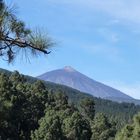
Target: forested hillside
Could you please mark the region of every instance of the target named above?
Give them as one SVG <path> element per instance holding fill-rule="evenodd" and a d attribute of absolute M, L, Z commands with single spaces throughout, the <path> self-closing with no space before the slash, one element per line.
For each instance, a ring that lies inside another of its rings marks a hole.
<path fill-rule="evenodd" d="M 132 103 L 119 103 L 108 100 L 103 99 L 94 97 L 91 95 L 84 93 L 83 93 L 79 91 L 66 86 L 61 85 L 49 82 L 43 81 L 42 81 L 46 87 L 47 90 L 52 93 L 56 93 L 60 91 L 61 92 L 68 96 L 69 100 L 69 104 L 70 103 L 74 104 L 77 108 L 81 109 L 79 104 L 82 99 L 89 98 L 94 100 L 95 104 L 95 113 L 103 113 L 111 119 L 117 121 L 117 127 L 119 128 L 123 126 L 121 125 L 127 124 L 125 123 L 130 122 L 134 114 L 135 114 L 140 111 L 140 106 Z M 34 83 L 39 79 L 33 78 L 35 77 L 27 76 L 28 75 L 24 76 L 28 82 L 32 84 Z M 10 76 L 11 74 L 17 73 L 19 73 L 15 71 L 14 73 L 11 72 L 3 69 L 0 69 L 0 73 L 1 72 L 8 74 Z"/>
<path fill-rule="evenodd" d="M 51 140 L 110 140 L 114 139 L 116 134 L 120 129 L 120 127 L 124 126 L 127 122 L 131 122 L 132 116 L 140 110 L 140 106 L 135 106 L 134 104 L 124 103 L 121 104 L 109 101 L 91 97 L 91 96 L 72 89 L 51 83 L 47 84 L 40 81 L 37 81 L 34 79 L 31 80 L 29 76 L 26 80 L 25 76 L 21 75 L 17 72 L 5 74 L 1 72 L 0 77 L 0 117 L 0 135 L 2 140 L 31 140 L 44 140 L 42 139 Z"/>

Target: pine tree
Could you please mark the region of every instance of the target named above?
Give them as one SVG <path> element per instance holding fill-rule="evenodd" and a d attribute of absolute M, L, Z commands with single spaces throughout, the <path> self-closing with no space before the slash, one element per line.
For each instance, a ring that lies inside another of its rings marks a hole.
<path fill-rule="evenodd" d="M 53 110 L 48 111 L 45 115 L 45 117 L 43 117 L 40 121 L 38 130 L 35 130 L 35 132 L 32 132 L 31 139 L 34 140 L 63 140 L 63 136 L 64 138 L 63 133 L 61 127 L 62 124 L 60 119 L 56 112 Z"/>
<path fill-rule="evenodd" d="M 38 54 L 36 53 L 41 52 L 45 54 L 49 54 L 50 52 L 47 50 L 54 44 L 48 36 L 46 36 L 42 33 L 41 33 L 39 29 L 34 31 L 32 31 L 28 28 L 26 26 L 24 22 L 20 20 L 19 19 L 14 13 L 13 11 L 15 10 L 14 7 L 9 7 L 5 4 L 4 0 L 0 0 L 0 56 L 6 58 L 6 59 L 9 63 L 12 62 L 19 51 L 19 50 L 23 49 L 33 54 Z"/>
<path fill-rule="evenodd" d="M 109 122 L 108 118 L 104 115 L 104 114 L 100 113 L 96 115 L 94 119 L 94 121 L 92 127 L 92 136 L 91 140 L 111 140 L 115 137 L 116 131 L 115 126 Z"/>
<path fill-rule="evenodd" d="M 86 98 L 82 100 L 81 100 L 80 104 L 83 115 L 85 115 L 85 117 L 90 118 L 92 120 L 93 120 L 95 113 L 95 104 L 93 99 Z"/>
<path fill-rule="evenodd" d="M 115 140 L 121 140 L 119 139 L 124 140 L 140 140 L 140 112 L 138 115 L 134 116 L 133 121 L 133 123 L 131 124 L 126 125 L 123 129 L 119 132 L 118 133 L 116 136 Z"/>
<path fill-rule="evenodd" d="M 90 124 L 79 112 L 75 111 L 72 115 L 73 116 L 70 116 L 64 120 L 63 125 L 64 132 L 68 140 L 90 140 L 92 134 L 90 126 Z"/>

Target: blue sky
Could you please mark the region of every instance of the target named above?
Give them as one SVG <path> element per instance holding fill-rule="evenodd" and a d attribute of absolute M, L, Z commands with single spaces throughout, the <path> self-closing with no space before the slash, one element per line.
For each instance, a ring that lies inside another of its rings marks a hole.
<path fill-rule="evenodd" d="M 14 63 L 9 65 L 3 60 L 0 61 L 0 67 L 11 70 L 17 70 L 24 74 L 35 76 L 39 75 L 47 71 L 63 67 L 69 65 L 81 72 L 96 80 L 104 83 L 114 87 L 121 90 L 135 98 L 140 98 L 140 59 L 140 0 L 108 0 L 104 1 L 100 0 L 42 0 L 29 0 L 31 1 L 23 0 L 12 0 L 18 7 L 17 12 L 18 16 L 26 22 L 28 26 L 32 28 L 41 27 L 41 29 L 54 39 L 56 43 L 56 47 L 52 48 L 52 52 L 48 57 L 43 56 L 36 58 L 32 58 L 30 55 L 30 62 L 21 59 L 19 56 Z M 7 3 L 11 3 L 11 0 L 6 0 Z"/>

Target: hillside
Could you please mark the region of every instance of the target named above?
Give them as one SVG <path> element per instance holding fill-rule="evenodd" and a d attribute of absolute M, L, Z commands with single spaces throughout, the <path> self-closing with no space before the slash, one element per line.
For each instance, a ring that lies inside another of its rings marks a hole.
<path fill-rule="evenodd" d="M 114 117 L 112 116 L 108 117 L 101 113 L 95 113 L 95 102 L 93 99 L 87 98 L 80 101 L 80 106 L 77 104 L 72 104 L 69 99 L 65 94 L 64 90 L 59 88 L 59 89 L 55 88 L 55 89 L 47 88 L 42 81 L 38 81 L 31 83 L 27 81 L 26 77 L 22 75 L 17 72 L 12 73 L 8 75 L 1 72 L 0 75 L 0 131 L 0 140 L 44 140 L 42 139 L 50 140 L 76 140 L 74 139 L 81 140 L 97 140 L 101 139 L 93 135 L 100 132 L 96 130 L 102 130 L 103 135 L 100 137 L 106 137 L 106 139 L 114 139 L 117 131 L 123 125 L 127 122 L 129 122 L 129 118 L 122 121 L 117 121 L 119 116 Z M 139 106 L 133 105 L 134 110 Z M 104 127 L 100 126 L 102 123 Z"/>
<path fill-rule="evenodd" d="M 135 114 L 140 111 L 140 106 L 132 103 L 119 103 L 108 100 L 95 97 L 92 96 L 92 95 L 81 92 L 72 88 L 66 86 L 43 81 L 46 86 L 47 90 L 51 92 L 52 93 L 58 93 L 56 92 L 60 91 L 65 94 L 69 97 L 69 103 L 74 103 L 80 110 L 79 105 L 79 103 L 82 99 L 87 98 L 93 99 L 95 103 L 95 109 L 96 113 L 102 113 L 106 114 L 109 118 L 113 118 L 117 120 L 115 121 L 118 121 L 118 124 L 117 124 L 119 127 L 131 120 L 131 119 L 133 116 Z M 25 76 L 28 81 L 28 82 L 33 83 L 37 81 L 38 79 L 29 76 Z M 11 72 L 3 70 L 0 69 L 0 71 L 8 73 L 9 75 L 13 74 Z M 138 101 L 137 103 L 139 103 Z M 120 121 L 121 120 L 123 121 Z"/>

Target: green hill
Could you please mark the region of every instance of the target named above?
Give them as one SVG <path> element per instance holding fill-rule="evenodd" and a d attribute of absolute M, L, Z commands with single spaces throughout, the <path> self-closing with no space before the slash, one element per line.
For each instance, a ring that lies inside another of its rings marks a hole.
<path fill-rule="evenodd" d="M 21 139 L 26 140 L 36 140 L 40 139 L 59 140 L 98 140 L 104 138 L 104 140 L 114 140 L 116 134 L 126 123 L 130 123 L 134 114 L 138 113 L 140 110 L 140 106 L 133 103 L 119 103 L 94 97 L 90 95 L 68 87 L 48 82 L 40 81 L 38 79 L 28 76 L 21 75 L 17 71 L 11 72 L 1 69 L 0 76 L 0 139 L 4 140 L 6 139 L 13 140 L 17 140 Z"/>
<path fill-rule="evenodd" d="M 98 113 L 103 113 L 111 119 L 118 121 L 118 127 L 120 127 L 131 120 L 134 114 L 135 114 L 140 111 L 140 106 L 133 103 L 121 103 L 115 102 L 108 100 L 103 99 L 94 97 L 93 96 L 79 91 L 66 86 L 61 85 L 49 82 L 43 81 L 46 86 L 47 90 L 51 92 L 51 93 L 55 93 L 59 91 L 61 91 L 69 97 L 69 102 L 75 104 L 80 110 L 79 103 L 82 99 L 87 98 L 93 99 L 95 103 L 95 112 Z M 33 83 L 37 81 L 39 79 L 29 76 L 25 75 L 26 78 L 29 83 Z M 2 69 L 0 69 L 0 72 L 3 72 L 11 76 L 12 72 Z"/>

